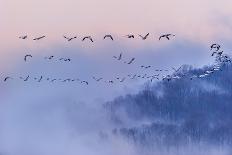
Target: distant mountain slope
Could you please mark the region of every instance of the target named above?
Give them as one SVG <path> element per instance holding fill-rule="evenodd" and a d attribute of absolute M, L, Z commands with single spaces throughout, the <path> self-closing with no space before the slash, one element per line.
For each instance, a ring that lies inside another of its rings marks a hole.
<path fill-rule="evenodd" d="M 225 63 L 221 66 L 221 70 L 216 71 L 209 76 L 202 78 L 195 78 L 191 80 L 189 77 L 202 74 L 205 70 L 209 70 L 212 66 L 205 67 L 200 69 L 194 69 L 189 66 L 183 66 L 181 71 L 174 73 L 182 78 L 169 81 L 165 80 L 152 85 L 153 84 L 148 84 L 146 88 L 136 95 L 128 95 L 119 97 L 112 101 L 105 104 L 105 108 L 109 111 L 111 118 L 118 126 L 113 131 L 114 134 L 120 135 L 137 144 L 142 144 L 146 146 L 165 146 L 175 146 L 193 143 L 208 143 L 214 145 L 232 145 L 232 65 L 229 63 Z"/>

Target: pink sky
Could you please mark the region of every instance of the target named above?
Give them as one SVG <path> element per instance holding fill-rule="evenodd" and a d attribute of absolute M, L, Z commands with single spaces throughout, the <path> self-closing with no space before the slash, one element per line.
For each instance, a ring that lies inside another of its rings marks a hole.
<path fill-rule="evenodd" d="M 167 32 L 174 32 L 186 38 L 201 39 L 208 39 L 214 37 L 220 33 L 231 34 L 231 27 L 228 27 L 228 22 L 232 25 L 232 21 L 228 21 L 232 15 L 232 1 L 228 0 L 144 0 L 90 0 L 19 0 L 0 0 L 0 20 L 1 24 L 0 31 L 2 36 L 9 38 L 25 33 L 34 35 L 38 35 L 44 33 L 54 37 L 61 34 L 66 33 L 86 34 L 87 33 L 93 34 L 109 32 L 118 34 L 122 34 L 131 32 L 140 33 L 150 32 L 156 34 Z"/>

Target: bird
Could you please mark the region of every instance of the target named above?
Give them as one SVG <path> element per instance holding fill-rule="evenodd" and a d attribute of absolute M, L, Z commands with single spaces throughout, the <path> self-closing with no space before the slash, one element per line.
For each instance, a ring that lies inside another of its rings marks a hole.
<path fill-rule="evenodd" d="M 86 81 L 81 81 L 81 83 L 85 83 L 86 85 L 90 84 Z"/>
<path fill-rule="evenodd" d="M 114 40 L 112 36 L 113 35 L 108 35 L 110 34 L 106 35 L 105 35 L 103 39 L 109 38 L 113 41 Z"/>
<path fill-rule="evenodd" d="M 135 79 L 137 77 L 137 74 L 134 74 L 133 76 L 132 75 L 127 75 L 132 78 L 131 79 Z M 131 77 L 132 76 L 132 77 Z"/>
<path fill-rule="evenodd" d="M 146 69 L 151 68 L 150 64 L 149 66 L 146 66 L 142 65 L 141 68 L 145 68 Z"/>
<path fill-rule="evenodd" d="M 224 51 L 220 51 L 222 52 L 218 52 L 218 55 L 222 56 L 220 55 L 222 55 Z"/>
<path fill-rule="evenodd" d="M 144 74 L 142 77 L 142 78 L 146 78 L 147 74 Z"/>
<path fill-rule="evenodd" d="M 215 51 L 210 55 L 213 56 L 216 54 L 220 56 L 222 56 L 222 55 L 224 51 L 218 52 Z"/>
<path fill-rule="evenodd" d="M 81 40 L 84 41 L 86 39 L 88 39 L 92 42 L 94 42 L 91 36 L 86 36 Z"/>
<path fill-rule="evenodd" d="M 57 80 L 58 79 L 52 79 L 51 82 L 53 82 Z"/>
<path fill-rule="evenodd" d="M 27 39 L 27 35 L 23 36 L 21 36 L 18 38 L 25 40 L 23 39 Z"/>
<path fill-rule="evenodd" d="M 28 81 L 30 77 L 29 74 L 24 80 L 24 81 Z"/>
<path fill-rule="evenodd" d="M 126 77 L 122 78 L 119 82 L 123 82 L 127 79 L 125 78 Z"/>
<path fill-rule="evenodd" d="M 169 75 L 165 76 L 163 76 L 163 80 L 167 80 L 168 82 L 172 80 L 171 76 Z"/>
<path fill-rule="evenodd" d="M 102 80 L 104 78 L 97 78 L 93 76 L 93 79 L 98 82 Z"/>
<path fill-rule="evenodd" d="M 148 37 L 150 33 L 147 33 L 145 36 L 139 35 L 142 39 L 142 40 L 146 40 Z"/>
<path fill-rule="evenodd" d="M 120 81 L 118 82 L 124 82 L 126 78 L 124 76 L 122 79 L 118 77 L 116 79 Z"/>
<path fill-rule="evenodd" d="M 172 69 L 176 72 L 177 72 L 183 67 L 179 67 L 178 69 L 175 69 L 173 66 Z"/>
<path fill-rule="evenodd" d="M 69 78 L 62 81 L 63 82 L 68 82 L 66 81 L 70 82 L 72 80 Z"/>
<path fill-rule="evenodd" d="M 122 53 L 119 53 L 121 54 L 117 57 L 118 56 L 114 56 L 112 57 L 118 60 L 121 60 L 122 58 Z"/>
<path fill-rule="evenodd" d="M 32 40 L 39 40 L 45 38 L 47 36 L 43 36 L 35 38 Z"/>
<path fill-rule="evenodd" d="M 62 36 L 68 41 L 70 41 L 77 38 L 77 36 L 73 37 L 70 38 L 65 36 L 65 35 Z"/>
<path fill-rule="evenodd" d="M 176 35 L 170 34 L 163 34 L 165 35 L 161 35 L 159 38 L 160 41 L 162 38 L 167 38 L 165 39 L 170 40 L 170 37 L 173 36 L 174 37 Z"/>
<path fill-rule="evenodd" d="M 38 82 L 41 82 L 43 77 L 44 76 L 40 76 L 40 80 L 39 78 Z"/>
<path fill-rule="evenodd" d="M 18 77 L 21 79 L 23 79 L 23 81 L 28 81 L 30 77 L 29 74 L 25 79 L 22 77 Z"/>
<path fill-rule="evenodd" d="M 9 79 L 14 79 L 8 76 L 4 78 L 4 82 L 5 82 Z"/>
<path fill-rule="evenodd" d="M 216 52 L 214 52 L 210 55 L 213 56 L 218 53 Z"/>
<path fill-rule="evenodd" d="M 24 61 L 26 62 L 28 57 L 31 57 L 32 59 L 32 55 L 29 54 L 24 56 Z"/>
<path fill-rule="evenodd" d="M 135 36 L 131 34 L 129 34 L 124 37 L 131 38 L 135 38 Z"/>
<path fill-rule="evenodd" d="M 54 56 L 48 56 L 50 57 L 45 57 L 45 59 L 47 59 L 52 60 L 50 59 L 54 58 Z"/>
<path fill-rule="evenodd" d="M 216 51 L 220 51 L 218 50 L 222 47 L 218 44 L 215 43 L 210 46 L 211 48 L 211 50 L 216 49 Z"/>
<path fill-rule="evenodd" d="M 154 79 L 160 80 L 159 79 L 159 78 L 155 76 L 150 79 L 150 80 L 152 83 Z"/>
<path fill-rule="evenodd" d="M 132 64 L 135 59 L 136 58 L 132 58 L 127 64 Z"/>
<path fill-rule="evenodd" d="M 66 61 L 64 62 L 69 61 L 70 63 L 71 59 L 69 58 L 68 58 L 63 60 Z"/>

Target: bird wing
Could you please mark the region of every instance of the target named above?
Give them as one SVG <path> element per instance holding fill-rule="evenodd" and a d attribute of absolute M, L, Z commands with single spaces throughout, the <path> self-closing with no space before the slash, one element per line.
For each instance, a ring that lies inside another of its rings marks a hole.
<path fill-rule="evenodd" d="M 141 35 L 138 35 L 142 38 L 145 38 Z"/>
<path fill-rule="evenodd" d="M 25 61 L 27 61 L 27 57 L 31 57 L 32 59 L 32 55 L 26 55 L 24 58 Z"/>
<path fill-rule="evenodd" d="M 5 83 L 9 78 L 10 80 L 10 77 L 6 77 L 4 80 Z"/>
<path fill-rule="evenodd" d="M 136 58 L 132 58 L 128 64 L 131 64 L 135 59 Z"/>
<path fill-rule="evenodd" d="M 93 41 L 93 40 L 90 36 L 89 38 L 92 43 Z"/>
<path fill-rule="evenodd" d="M 85 37 L 81 40 L 83 41 L 87 38 L 89 37 Z"/>
<path fill-rule="evenodd" d="M 161 40 L 164 36 L 163 35 L 159 37 L 159 40 Z"/>
<path fill-rule="evenodd" d="M 149 35 L 149 34 L 148 32 L 145 36 L 146 39 Z"/>

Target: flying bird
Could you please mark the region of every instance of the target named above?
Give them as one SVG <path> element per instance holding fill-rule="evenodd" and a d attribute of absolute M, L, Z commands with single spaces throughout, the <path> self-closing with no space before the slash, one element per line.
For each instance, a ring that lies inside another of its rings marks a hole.
<path fill-rule="evenodd" d="M 58 79 L 52 79 L 51 82 L 53 82 L 57 80 Z"/>
<path fill-rule="evenodd" d="M 52 60 L 50 59 L 54 58 L 54 56 L 48 56 L 50 57 L 45 57 L 45 59 L 47 59 Z"/>
<path fill-rule="evenodd" d="M 26 62 L 28 57 L 32 58 L 32 55 L 28 54 L 29 55 L 25 55 L 24 60 Z"/>
<path fill-rule="evenodd" d="M 102 80 L 104 78 L 97 78 L 93 76 L 93 79 L 98 82 Z"/>
<path fill-rule="evenodd" d="M 39 40 L 45 38 L 47 36 L 42 36 L 40 37 L 32 39 L 34 40 Z"/>
<path fill-rule="evenodd" d="M 142 39 L 142 40 L 146 40 L 148 37 L 150 33 L 147 33 L 145 36 L 139 35 Z"/>
<path fill-rule="evenodd" d="M 29 74 L 24 80 L 24 81 L 28 81 L 30 77 Z"/>
<path fill-rule="evenodd" d="M 150 64 L 149 66 L 146 66 L 142 65 L 141 68 L 145 68 L 146 69 L 151 68 Z"/>
<path fill-rule="evenodd" d="M 176 72 L 178 72 L 182 67 L 182 66 L 178 68 L 179 69 L 175 69 L 173 66 L 172 69 Z"/>
<path fill-rule="evenodd" d="M 171 35 L 173 37 L 176 35 L 170 34 L 164 34 L 166 35 L 161 35 L 159 38 L 160 41 L 162 38 L 167 38 L 165 39 L 170 40 Z"/>
<path fill-rule="evenodd" d="M 213 56 L 216 54 L 220 56 L 222 56 L 222 55 L 224 51 L 218 52 L 215 51 L 210 55 Z"/>
<path fill-rule="evenodd" d="M 135 36 L 131 34 L 129 34 L 124 37 L 131 38 L 135 38 Z"/>
<path fill-rule="evenodd" d="M 132 64 L 134 62 L 135 58 L 133 58 L 126 64 Z"/>
<path fill-rule="evenodd" d="M 114 56 L 112 57 L 118 60 L 121 60 L 122 58 L 122 53 L 119 53 L 121 54 L 117 57 L 118 56 Z"/>
<path fill-rule="evenodd" d="M 14 79 L 12 78 L 8 76 L 9 77 L 5 77 L 4 79 L 4 83 L 5 82 L 10 79 Z"/>
<path fill-rule="evenodd" d="M 84 41 L 87 39 L 88 39 L 92 42 L 94 42 L 91 36 L 86 36 L 81 40 Z"/>
<path fill-rule="evenodd" d="M 19 78 L 24 80 L 22 81 L 26 81 L 25 82 L 29 80 L 30 76 L 29 75 L 24 79 L 23 77 L 19 77 Z"/>
<path fill-rule="evenodd" d="M 40 80 L 39 78 L 38 82 L 41 82 L 43 77 L 44 76 L 40 76 Z"/>
<path fill-rule="evenodd" d="M 68 41 L 70 41 L 77 38 L 77 36 L 73 37 L 69 38 L 71 37 L 67 37 L 64 35 L 62 36 Z"/>
<path fill-rule="evenodd" d="M 211 50 L 216 49 L 216 51 L 220 51 L 218 50 L 222 47 L 220 45 L 215 43 L 216 44 L 213 44 L 209 47 L 211 47 Z"/>
<path fill-rule="evenodd" d="M 119 82 L 123 82 L 127 79 L 125 78 L 126 77 L 122 78 Z"/>
<path fill-rule="evenodd" d="M 109 38 L 113 41 L 114 40 L 112 36 L 113 35 L 105 35 L 103 39 Z"/>
<path fill-rule="evenodd" d="M 23 39 L 27 39 L 27 35 L 23 36 L 21 36 L 18 38 L 25 40 Z"/>
<path fill-rule="evenodd" d="M 85 83 L 86 85 L 90 84 L 86 81 L 81 81 L 81 83 Z"/>

